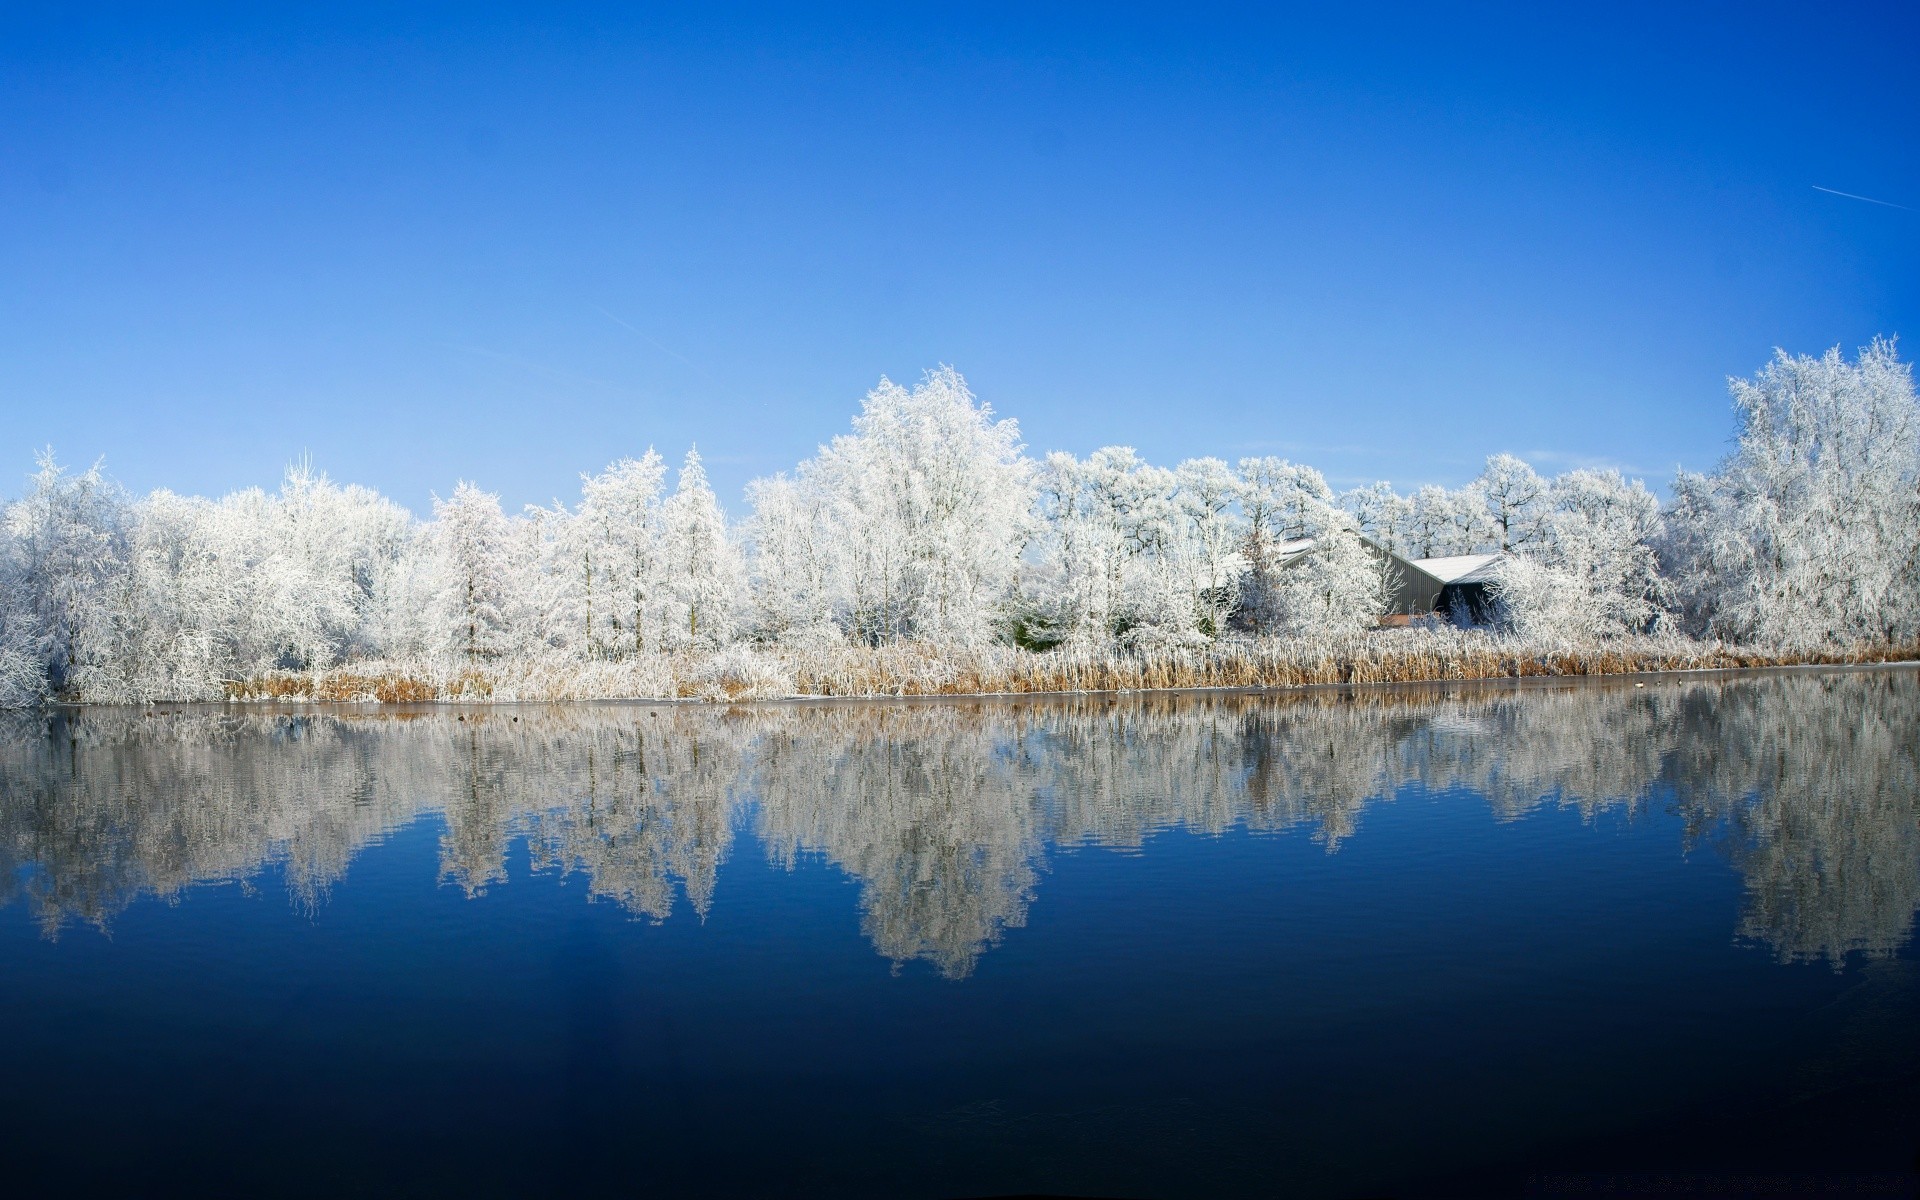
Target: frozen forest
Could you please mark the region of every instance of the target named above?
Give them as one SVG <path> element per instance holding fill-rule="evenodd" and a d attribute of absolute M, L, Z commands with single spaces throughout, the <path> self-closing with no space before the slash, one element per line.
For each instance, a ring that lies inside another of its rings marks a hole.
<path fill-rule="evenodd" d="M 948 367 L 907 388 L 882 378 L 845 432 L 792 471 L 750 484 L 745 514 L 730 519 L 691 449 L 675 468 L 651 449 L 582 478 L 578 500 L 511 513 L 477 483 L 459 482 L 424 520 L 367 488 L 339 485 L 304 463 L 289 469 L 277 493 L 253 489 L 218 498 L 126 494 L 99 465 L 76 473 L 46 453 L 0 524 L 0 705 L 297 695 L 346 698 L 779 695 L 797 691 L 794 663 L 864 653 L 880 665 L 866 689 L 893 691 L 885 663 L 972 663 L 977 691 L 1049 655 L 1178 661 L 1183 655 L 1272 660 L 1319 646 L 1377 644 L 1418 656 L 1422 640 L 1580 654 L 1655 641 L 1751 648 L 1784 656 L 1911 647 L 1920 636 L 1920 415 L 1910 369 L 1885 340 L 1853 357 L 1776 355 L 1755 377 L 1731 382 L 1739 433 L 1732 453 L 1710 474 L 1681 473 L 1667 501 L 1616 471 L 1581 469 L 1547 478 L 1513 455 L 1496 454 L 1467 485 L 1398 491 L 1385 481 L 1338 493 L 1316 469 L 1269 456 L 1154 466 L 1128 447 L 1029 456 L 1015 421 L 999 417 Z M 1395 562 L 1493 554 L 1485 609 L 1428 614 L 1411 628 L 1389 629 Z"/>

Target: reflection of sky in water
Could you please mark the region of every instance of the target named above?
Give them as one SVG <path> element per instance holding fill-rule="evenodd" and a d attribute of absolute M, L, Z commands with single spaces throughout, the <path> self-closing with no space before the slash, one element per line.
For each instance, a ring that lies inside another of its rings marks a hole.
<path fill-rule="evenodd" d="M 977 1195 L 1022 1191 L 1123 1195 L 1423 1194 L 1414 1183 L 1468 1173 L 1457 1194 L 1514 1194 L 1527 1171 L 1700 1167 L 1904 1169 L 1920 1107 L 1920 984 L 1910 932 L 1920 898 L 1919 673 L 1885 670 L 1689 681 L 1403 692 L 710 708 L 589 706 L 351 717 L 94 711 L 0 726 L 0 1078 L 0 1158 L 28 1193 L 341 1193 Z"/>

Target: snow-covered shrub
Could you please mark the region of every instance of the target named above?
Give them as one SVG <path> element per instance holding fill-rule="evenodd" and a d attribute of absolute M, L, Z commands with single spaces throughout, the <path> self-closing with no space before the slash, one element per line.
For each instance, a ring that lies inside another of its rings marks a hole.
<path fill-rule="evenodd" d="M 1600 615 L 1584 581 L 1570 571 L 1549 566 L 1525 556 L 1509 556 L 1496 566 L 1494 579 L 1487 585 L 1498 627 L 1521 638 L 1551 644 L 1571 644 L 1605 635 L 1607 623 Z"/>
<path fill-rule="evenodd" d="M 693 698 L 712 700 L 756 700 L 781 698 L 794 694 L 792 674 L 775 658 L 764 654 L 745 644 L 734 644 L 700 658 L 693 670 L 681 682 L 680 694 Z"/>

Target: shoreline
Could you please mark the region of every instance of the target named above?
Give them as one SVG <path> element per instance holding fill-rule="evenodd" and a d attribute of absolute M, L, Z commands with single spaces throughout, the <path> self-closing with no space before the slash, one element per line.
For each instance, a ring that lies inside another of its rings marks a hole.
<path fill-rule="evenodd" d="M 1772 675 L 1920 669 L 1920 656 L 1910 651 L 1903 656 L 1836 661 L 1777 662 L 1736 665 L 1467 676 L 1441 678 L 1236 685 L 1203 685 L 1047 690 L 846 694 L 798 694 L 734 698 L 660 697 L 499 698 L 471 696 L 392 701 L 364 698 L 322 699 L 297 696 L 141 701 L 51 701 L 37 709 L 16 710 L 17 714 L 166 709 L 197 713 L 231 712 L 237 714 L 335 713 L 373 715 L 422 715 L 458 711 L 570 707 L 699 708 L 835 707 L 985 703 L 1012 705 L 1081 699 L 1140 700 L 1168 697 L 1271 697 L 1438 693 L 1430 698 L 1441 699 L 1461 691 L 1510 692 L 1754 678 Z"/>

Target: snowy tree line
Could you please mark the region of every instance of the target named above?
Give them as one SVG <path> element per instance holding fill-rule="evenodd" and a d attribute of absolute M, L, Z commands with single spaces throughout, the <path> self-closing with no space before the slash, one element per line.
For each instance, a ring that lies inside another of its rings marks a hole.
<path fill-rule="evenodd" d="M 1711 474 L 1681 474 L 1668 504 L 1615 470 L 1577 469 L 1548 479 L 1511 454 L 1495 455 L 1468 485 L 1400 493 L 1384 482 L 1337 493 L 1317 470 L 1270 456 L 1153 466 L 1128 447 L 1028 457 L 1015 421 L 1000 418 L 948 367 L 909 388 L 882 379 L 847 432 L 792 472 L 752 483 L 744 520 L 729 522 L 693 450 L 674 474 L 653 450 L 583 479 L 578 501 L 506 514 L 496 496 L 463 481 L 422 521 L 370 489 L 335 484 L 304 463 L 289 470 L 277 494 L 252 489 L 215 500 L 159 492 L 135 499 L 94 468 L 68 472 L 48 453 L 0 523 L 0 703 L 25 704 L 49 695 L 105 700 L 217 697 L 228 684 L 277 671 L 315 671 L 380 659 L 481 674 L 506 661 L 585 665 L 750 645 L 796 648 L 856 644 L 1178 647 L 1235 639 L 1349 634 L 1373 626 L 1389 606 L 1391 560 L 1500 552 L 1493 631 L 1577 643 L 1661 631 L 1777 648 L 1912 642 L 1920 632 L 1920 413 L 1909 368 L 1884 340 L 1855 356 L 1777 357 L 1752 379 L 1732 381 L 1740 432 L 1735 451 Z"/>

